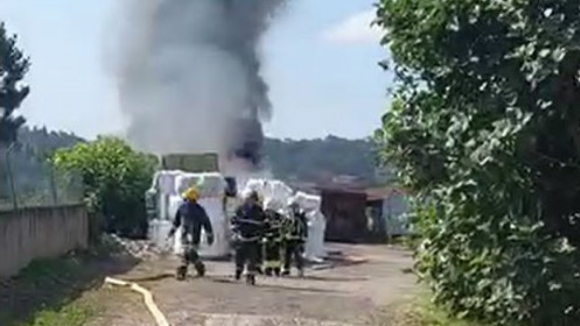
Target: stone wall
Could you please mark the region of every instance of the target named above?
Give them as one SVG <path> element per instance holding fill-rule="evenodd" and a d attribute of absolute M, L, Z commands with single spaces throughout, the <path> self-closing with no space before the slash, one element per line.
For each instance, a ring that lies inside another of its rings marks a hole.
<path fill-rule="evenodd" d="M 74 249 L 83 249 L 88 246 L 89 224 L 87 211 L 85 205 L 70 205 L 72 206 L 25 208 L 15 211 L 0 211 L 0 278 L 15 275 L 32 261 L 38 259 L 58 257 Z"/>

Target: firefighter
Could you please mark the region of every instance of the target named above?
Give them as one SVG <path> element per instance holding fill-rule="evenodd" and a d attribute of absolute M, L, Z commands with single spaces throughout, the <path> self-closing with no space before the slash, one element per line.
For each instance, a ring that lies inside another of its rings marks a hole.
<path fill-rule="evenodd" d="M 265 210 L 266 223 L 264 242 L 265 273 L 268 277 L 274 275 L 279 276 L 281 275 L 281 262 L 282 236 L 282 224 L 283 216 L 275 209 L 273 201 L 267 203 Z"/>
<path fill-rule="evenodd" d="M 284 229 L 284 265 L 282 275 L 286 276 L 290 275 L 291 263 L 294 262 L 300 277 L 303 277 L 304 273 L 303 269 L 304 267 L 303 255 L 305 242 L 308 235 L 308 227 L 305 213 L 296 201 L 292 201 L 289 206 L 290 211 L 289 215 L 286 219 Z"/>
<path fill-rule="evenodd" d="M 253 191 L 247 195 L 243 204 L 237 209 L 235 215 L 231 220 L 234 236 L 235 248 L 235 276 L 236 280 L 240 279 L 245 267 L 246 267 L 246 281 L 248 284 L 255 285 L 255 278 L 258 271 L 261 247 L 261 242 L 265 224 L 265 217 L 264 212 L 260 204 L 260 199 L 257 192 Z"/>
<path fill-rule="evenodd" d="M 181 263 L 176 272 L 176 278 L 179 280 L 184 280 L 187 274 L 189 264 L 193 264 L 199 277 L 205 275 L 205 266 L 201 260 L 198 251 L 201 235 L 201 229 L 203 228 L 207 235 L 207 240 L 209 245 L 213 244 L 214 239 L 212 227 L 210 220 L 204 208 L 197 202 L 199 195 L 197 189 L 192 187 L 186 190 L 183 194 L 183 201 L 178 209 L 171 229 L 168 238 L 172 238 L 179 227 L 182 227 L 181 241 L 183 248 L 183 252 L 181 255 Z"/>

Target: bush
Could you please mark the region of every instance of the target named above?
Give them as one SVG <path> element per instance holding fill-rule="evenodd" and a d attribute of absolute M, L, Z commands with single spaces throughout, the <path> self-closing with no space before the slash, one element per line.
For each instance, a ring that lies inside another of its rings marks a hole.
<path fill-rule="evenodd" d="M 397 82 L 391 109 L 383 118 L 384 126 L 377 134 L 377 140 L 384 146 L 383 159 L 397 164 L 401 183 L 416 191 L 418 204 L 415 210 L 416 226 L 424 239 L 417 252 L 417 270 L 434 291 L 436 302 L 458 315 L 502 325 L 576 325 L 580 317 L 580 306 L 575 298 L 580 294 L 579 252 L 580 238 L 580 140 L 580 112 L 577 108 L 580 98 L 580 87 L 576 77 L 580 69 L 579 26 L 577 19 L 580 9 L 574 1 L 412 0 L 381 0 L 377 8 L 378 22 L 386 31 L 383 43 L 389 46 Z"/>
<path fill-rule="evenodd" d="M 118 138 L 104 137 L 99 137 L 95 142 L 79 144 L 72 148 L 57 151 L 53 158 L 54 164 L 60 169 L 80 171 L 85 185 L 85 197 L 93 216 L 101 216 L 104 221 L 106 231 L 117 233 L 123 236 L 142 237 L 146 235 L 147 222 L 144 199 L 144 194 L 150 186 L 154 171 L 155 163 L 150 156 L 133 151 L 130 146 Z"/>

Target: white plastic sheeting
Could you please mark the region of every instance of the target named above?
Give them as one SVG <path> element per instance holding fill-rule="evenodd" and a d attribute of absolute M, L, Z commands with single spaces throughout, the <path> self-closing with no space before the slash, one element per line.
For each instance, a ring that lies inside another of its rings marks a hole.
<path fill-rule="evenodd" d="M 155 220 L 150 223 L 149 237 L 158 247 L 165 247 L 168 233 L 178 208 L 182 202 L 181 193 L 191 186 L 196 186 L 200 193 L 199 203 L 204 207 L 210 219 L 214 233 L 214 242 L 212 246 L 208 246 L 206 235 L 202 232 L 202 240 L 199 252 L 202 257 L 217 257 L 224 256 L 230 253 L 228 233 L 229 227 L 229 221 L 224 210 L 223 201 L 225 182 L 223 175 L 219 173 L 188 173 L 180 171 L 161 171 L 156 174 L 154 183 L 162 202 L 159 207 L 161 220 Z M 246 178 L 241 182 L 237 180 L 241 196 L 247 195 L 250 191 L 256 191 L 262 196 L 265 205 L 284 214 L 288 213 L 287 207 L 293 199 L 305 210 L 308 221 L 309 234 L 305 248 L 306 259 L 315 260 L 325 257 L 324 240 L 326 221 L 320 210 L 321 197 L 311 195 L 301 192 L 296 193 L 282 181 L 262 178 Z M 180 242 L 182 232 L 179 228 L 176 233 L 172 246 L 175 253 L 179 253 L 183 250 Z"/>
<path fill-rule="evenodd" d="M 200 198 L 199 203 L 206 211 L 210 219 L 214 235 L 214 243 L 210 246 L 208 245 L 205 231 L 202 231 L 199 252 L 200 256 L 205 257 L 222 257 L 230 253 L 229 240 L 227 237 L 228 222 L 223 209 L 223 203 L 221 198 L 211 197 L 206 198 Z M 182 253 L 181 233 L 182 231 L 180 227 L 176 232 L 175 239 L 173 246 L 174 253 Z M 175 213 L 183 200 L 181 197 L 175 196 L 170 199 L 170 212 Z"/>
<path fill-rule="evenodd" d="M 210 247 L 207 243 L 206 235 L 202 231 L 202 239 L 199 252 L 202 257 L 217 257 L 229 254 L 229 241 L 227 237 L 228 222 L 223 207 L 223 198 L 225 185 L 225 181 L 222 175 L 218 173 L 187 173 L 179 171 L 162 171 L 156 174 L 159 194 L 161 198 L 168 197 L 166 213 L 166 219 L 154 221 L 150 222 L 150 238 L 157 246 L 164 247 L 173 220 L 179 206 L 183 200 L 180 194 L 189 187 L 196 186 L 200 194 L 199 204 L 203 206 L 209 216 L 212 226 L 214 234 L 214 242 Z M 173 249 L 176 254 L 182 252 L 181 237 L 181 229 L 177 229 L 174 239 Z M 167 186 L 161 187 L 161 179 L 164 178 Z M 172 182 L 173 188 L 168 187 Z M 159 208 L 165 210 L 164 206 Z M 160 215 L 164 218 L 164 213 Z"/>
<path fill-rule="evenodd" d="M 301 192 L 297 192 L 290 200 L 289 202 L 296 201 L 305 212 L 308 219 L 308 237 L 305 246 L 305 255 L 308 260 L 318 260 L 326 256 L 326 252 L 324 246 L 324 240 L 326 225 L 326 220 L 324 216 L 321 212 L 321 198 L 318 196 L 311 195 Z"/>
<path fill-rule="evenodd" d="M 262 197 L 265 201 L 267 200 L 280 202 L 286 204 L 293 195 L 294 191 L 288 186 L 283 182 L 278 180 L 264 179 L 250 179 L 245 185 L 244 189 L 242 192 L 242 196 L 246 196 L 252 191 L 257 191 Z"/>
<path fill-rule="evenodd" d="M 157 186 L 157 190 L 161 193 L 168 195 L 174 195 L 176 190 L 175 183 L 177 177 L 184 172 L 171 170 L 172 171 L 157 171 L 154 177 L 154 182 Z"/>
<path fill-rule="evenodd" d="M 317 260 L 322 258 L 326 255 L 324 247 L 324 237 L 326 225 L 326 220 L 320 210 L 321 198 L 317 196 L 310 195 L 303 192 L 297 192 L 295 195 L 293 190 L 283 182 L 278 180 L 262 179 L 250 179 L 241 193 L 246 196 L 250 191 L 257 191 L 263 198 L 265 205 L 277 210 L 282 213 L 288 213 L 287 208 L 292 201 L 296 201 L 306 213 L 308 221 L 308 238 L 305 247 L 305 255 L 308 260 Z"/>

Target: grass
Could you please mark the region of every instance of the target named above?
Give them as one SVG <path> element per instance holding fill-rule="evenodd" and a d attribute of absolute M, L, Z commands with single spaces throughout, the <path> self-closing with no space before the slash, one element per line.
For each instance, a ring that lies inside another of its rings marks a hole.
<path fill-rule="evenodd" d="M 59 309 L 48 309 L 39 311 L 28 321 L 19 325 L 20 326 L 81 326 L 86 324 L 94 314 L 94 310 L 88 305 L 77 303 L 72 303 Z"/>
<path fill-rule="evenodd" d="M 79 285 L 85 273 L 85 258 L 78 255 L 70 255 L 64 258 L 34 261 L 16 276 L 10 280 L 2 292 L 10 294 L 12 302 L 3 302 L 9 309 L 8 314 L 0 314 L 0 324 L 23 326 L 80 326 L 86 324 L 92 312 L 90 306 L 79 303 L 80 291 L 85 288 L 85 284 Z"/>
<path fill-rule="evenodd" d="M 475 322 L 461 319 L 451 316 L 445 309 L 436 306 L 427 300 L 418 300 L 414 302 L 399 308 L 396 314 L 394 324 L 388 324 L 394 326 L 490 326 Z"/>
<path fill-rule="evenodd" d="M 422 240 L 418 235 L 404 235 L 402 236 L 398 236 L 391 239 L 390 244 L 393 245 L 400 246 L 410 250 L 415 250 L 420 244 Z"/>
<path fill-rule="evenodd" d="M 111 251 L 115 251 L 112 244 L 105 243 L 88 251 L 73 253 L 60 258 L 36 261 L 21 271 L 16 277 L 0 282 L 0 325 L 5 326 L 77 326 L 84 325 L 98 312 L 99 302 L 91 295 L 93 291 L 101 286 L 103 278 L 108 275 L 124 272 L 134 266 L 135 261 L 116 255 L 110 255 Z"/>

